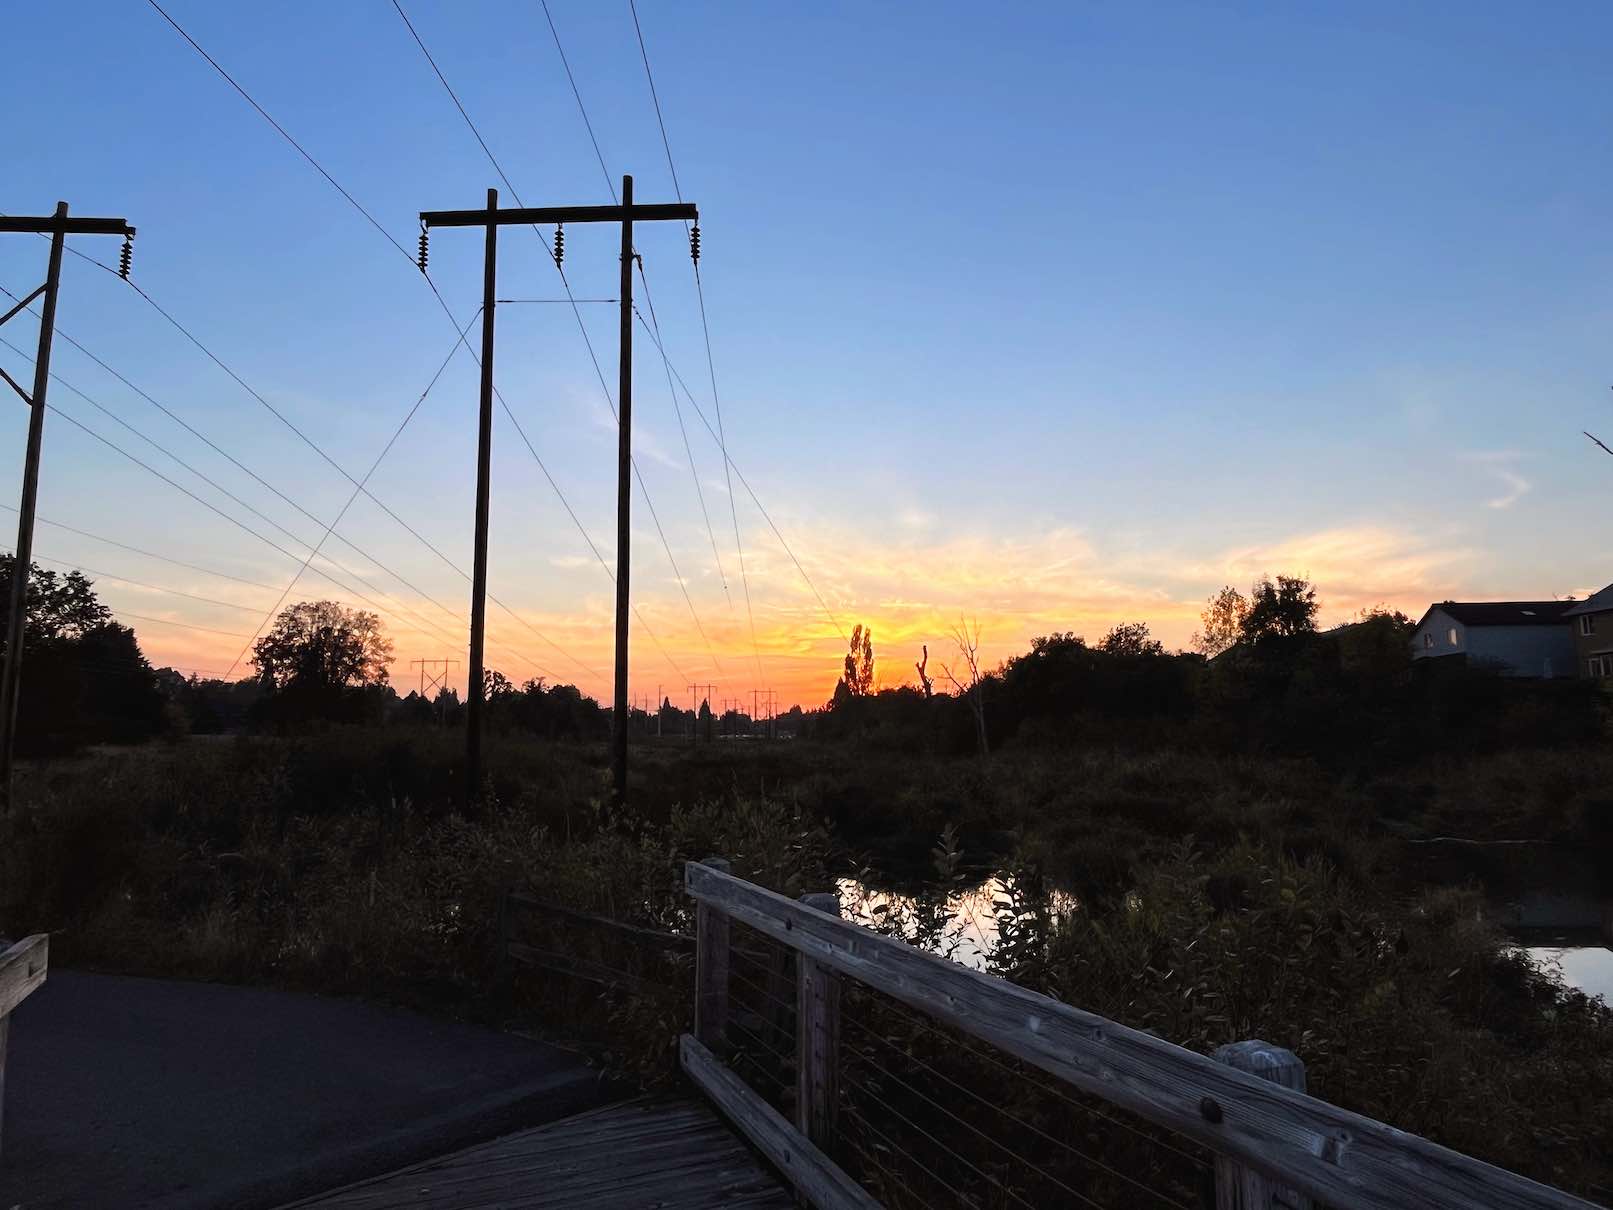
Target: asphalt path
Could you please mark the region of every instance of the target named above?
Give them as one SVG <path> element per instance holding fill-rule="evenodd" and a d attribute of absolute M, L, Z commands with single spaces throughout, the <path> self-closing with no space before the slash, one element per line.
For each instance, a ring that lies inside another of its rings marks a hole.
<path fill-rule="evenodd" d="M 602 1104 L 614 1094 L 574 1053 L 513 1035 L 350 1000 L 221 985 L 52 970 L 46 983 L 12 1015 L 0 1160 L 0 1210 L 68 1207 L 267 1208 Z"/>

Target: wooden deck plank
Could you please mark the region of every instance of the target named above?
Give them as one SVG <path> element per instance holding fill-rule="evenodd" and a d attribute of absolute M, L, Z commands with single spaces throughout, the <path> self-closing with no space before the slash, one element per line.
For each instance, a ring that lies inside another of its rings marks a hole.
<path fill-rule="evenodd" d="M 555 1207 L 679 1210 L 686 1207 L 732 1207 L 736 1210 L 788 1210 L 794 1203 L 777 1178 L 707 1105 L 693 1100 L 646 1098 L 591 1112 L 492 1141 L 295 1203 L 283 1210 L 380 1210 L 384 1207 L 411 1207 L 417 1210 L 544 1210 Z"/>

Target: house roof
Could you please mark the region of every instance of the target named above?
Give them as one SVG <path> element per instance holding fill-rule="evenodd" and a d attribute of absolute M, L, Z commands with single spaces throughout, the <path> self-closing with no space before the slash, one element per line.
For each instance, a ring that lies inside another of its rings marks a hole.
<path fill-rule="evenodd" d="M 1565 616 L 1575 616 L 1579 615 L 1613 611 L 1613 585 L 1610 585 L 1595 593 L 1582 602 L 1578 602 L 1565 612 Z"/>
<path fill-rule="evenodd" d="M 1545 601 L 1478 602 L 1439 602 L 1430 607 L 1429 613 L 1438 610 L 1466 626 L 1503 626 L 1558 625 L 1563 623 L 1568 613 L 1577 603 L 1572 601 L 1549 600 Z"/>

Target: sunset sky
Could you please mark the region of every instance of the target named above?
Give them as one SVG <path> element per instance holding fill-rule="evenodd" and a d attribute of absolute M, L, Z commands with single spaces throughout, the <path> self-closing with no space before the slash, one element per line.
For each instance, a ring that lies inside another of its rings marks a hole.
<path fill-rule="evenodd" d="M 636 456 L 694 610 L 686 603 L 642 495 L 634 495 L 634 595 L 659 644 L 635 628 L 632 695 L 688 700 L 688 682 L 715 682 L 718 700 L 772 686 L 784 705 L 826 700 L 853 623 L 872 625 L 881 683 L 907 682 L 923 642 L 937 662 L 959 617 L 978 618 L 989 663 L 1021 651 L 1035 634 L 1145 620 L 1168 645 L 1186 645 L 1208 594 L 1268 572 L 1311 576 L 1329 624 L 1379 602 L 1417 614 L 1433 599 L 1576 595 L 1613 581 L 1613 461 L 1580 434 L 1613 435 L 1613 12 L 1604 5 L 1225 5 L 699 4 L 641 0 L 639 10 L 683 195 L 701 206 L 706 300 L 728 449 L 827 604 L 823 607 L 735 476 L 754 648 L 721 453 L 686 400 L 687 450 L 655 346 L 637 337 Z M 9 13 L 2 211 L 122 215 L 139 228 L 134 275 L 151 297 L 348 471 L 362 476 L 455 343 L 455 332 L 418 273 L 142 0 L 99 0 Z M 62 419 L 48 417 L 39 511 L 35 543 L 44 567 L 84 566 L 154 662 L 217 675 L 229 668 L 323 531 L 59 337 L 51 403 L 293 554 L 275 550 Z M 477 207 L 497 177 L 388 0 L 248 6 L 164 0 L 164 6 L 412 255 L 421 209 Z M 609 700 L 613 585 L 502 411 L 494 433 L 491 577 L 490 635 L 488 663 L 517 681 L 540 674 Z M 529 206 L 611 200 L 541 5 L 405 0 L 403 7 Z M 352 485 L 125 285 L 69 257 L 58 328 L 324 523 L 345 505 Z M 603 558 L 614 566 L 615 429 L 570 308 L 535 302 L 499 308 L 497 383 Z M 477 371 L 462 349 L 370 481 L 373 493 L 460 567 L 470 568 Z M 358 500 L 324 550 L 382 595 L 400 690 L 417 683 L 416 657 L 464 659 L 469 584 L 375 505 Z M 550 0 L 549 7 L 610 175 L 633 172 L 641 202 L 675 196 L 627 4 Z M 636 238 L 672 363 L 717 423 L 683 229 L 659 223 Z M 481 234 L 440 230 L 431 240 L 431 274 L 462 324 L 481 301 Z M 537 237 L 513 226 L 500 237 L 500 298 L 555 299 L 561 285 Z M 615 230 L 568 228 L 566 270 L 578 298 L 616 297 Z M 0 287 L 24 295 L 43 277 L 43 240 L 0 236 Z M 0 405 L 0 503 L 16 503 L 27 415 Z M 616 308 L 581 304 L 610 393 L 616 387 Z M 352 597 L 309 571 L 287 600 Z M 289 538 L 173 461 L 174 454 L 291 533 Z M 31 357 L 36 328 L 21 316 L 0 334 Z M 116 240 L 81 237 L 75 248 L 115 264 Z M 31 362 L 0 344 L 0 365 L 26 382 Z"/>

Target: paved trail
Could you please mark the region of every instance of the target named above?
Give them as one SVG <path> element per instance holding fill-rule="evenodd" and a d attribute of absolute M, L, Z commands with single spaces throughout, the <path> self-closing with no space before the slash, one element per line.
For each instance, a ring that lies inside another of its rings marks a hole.
<path fill-rule="evenodd" d="M 572 1053 L 514 1036 L 351 1001 L 256 989 L 53 970 L 46 984 L 12 1015 L 0 1175 L 0 1210 L 62 1207 L 267 1208 L 598 1105 L 612 1094 Z"/>

